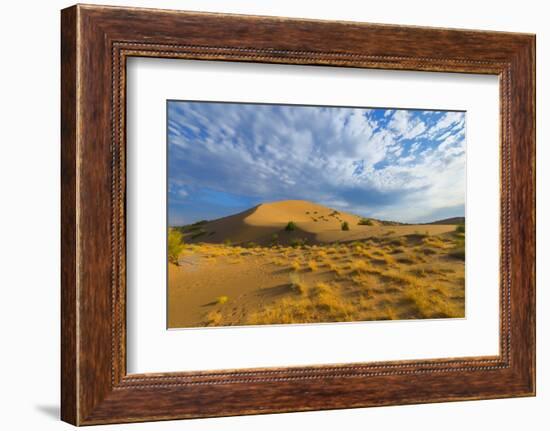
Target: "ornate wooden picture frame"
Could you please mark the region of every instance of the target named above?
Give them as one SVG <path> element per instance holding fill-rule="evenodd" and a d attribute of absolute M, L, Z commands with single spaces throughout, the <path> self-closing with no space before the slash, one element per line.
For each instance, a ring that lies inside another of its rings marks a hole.
<path fill-rule="evenodd" d="M 360 407 L 527 396 L 535 395 L 535 35 L 399 26 L 110 7 L 77 5 L 62 11 L 61 45 L 62 195 L 62 346 L 61 416 L 64 421 L 80 425 Z M 126 273 L 125 248 L 126 136 L 125 132 L 126 60 L 132 56 L 300 65 L 323 65 L 358 68 L 491 74 L 500 77 L 501 222 L 500 301 L 500 355 L 494 356 L 239 370 L 137 374 L 126 374 Z"/>

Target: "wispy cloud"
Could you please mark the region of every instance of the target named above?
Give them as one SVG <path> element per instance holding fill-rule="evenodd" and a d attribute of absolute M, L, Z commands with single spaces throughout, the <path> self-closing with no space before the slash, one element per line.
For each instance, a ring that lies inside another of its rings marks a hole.
<path fill-rule="evenodd" d="M 308 199 L 336 208 L 368 216 L 405 221 L 428 221 L 437 214 L 463 214 L 465 179 L 465 113 L 459 112 L 342 108 L 222 103 L 186 102 L 168 102 L 169 188 L 169 218 L 176 219 L 211 218 L 235 211 L 235 206 L 228 208 L 222 203 L 200 201 L 200 195 L 214 191 L 235 197 L 236 202 L 243 207 L 266 201 L 285 199 Z"/>

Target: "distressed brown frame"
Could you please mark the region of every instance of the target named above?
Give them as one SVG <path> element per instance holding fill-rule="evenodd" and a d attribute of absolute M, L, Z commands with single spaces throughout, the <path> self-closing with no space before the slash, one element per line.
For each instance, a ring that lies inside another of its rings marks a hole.
<path fill-rule="evenodd" d="M 413 27 L 127 8 L 77 5 L 63 10 L 61 33 L 62 63 L 61 123 L 62 127 L 62 234 L 61 419 L 76 425 L 328 409 L 524 396 L 535 395 L 535 35 Z M 320 366 L 128 375 L 125 368 L 125 63 L 128 56 L 138 56 L 252 62 L 492 74 L 500 76 L 501 136 L 501 341 L 499 356 Z"/>

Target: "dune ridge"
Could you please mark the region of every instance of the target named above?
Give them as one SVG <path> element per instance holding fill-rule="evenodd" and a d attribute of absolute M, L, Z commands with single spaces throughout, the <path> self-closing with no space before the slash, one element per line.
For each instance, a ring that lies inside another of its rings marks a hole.
<path fill-rule="evenodd" d="M 263 203 L 239 213 L 210 221 L 201 222 L 191 225 L 178 227 L 184 235 L 185 242 L 194 243 L 198 242 L 213 243 L 219 243 L 230 242 L 234 244 L 254 243 L 260 245 L 265 245 L 275 242 L 282 244 L 288 244 L 298 240 L 311 244 L 352 241 L 378 235 L 383 231 L 387 234 L 406 235 L 417 231 L 419 225 L 408 225 L 369 218 L 368 225 L 359 224 L 362 218 L 356 215 L 338 210 L 305 200 L 283 200 L 267 203 Z M 444 233 L 454 229 L 454 225 L 437 224 L 425 228 L 436 234 Z M 289 222 L 293 222 L 295 228 L 290 231 L 285 228 Z M 343 223 L 347 223 L 349 230 L 342 230 Z M 387 230 L 388 226 L 392 226 L 392 230 Z"/>

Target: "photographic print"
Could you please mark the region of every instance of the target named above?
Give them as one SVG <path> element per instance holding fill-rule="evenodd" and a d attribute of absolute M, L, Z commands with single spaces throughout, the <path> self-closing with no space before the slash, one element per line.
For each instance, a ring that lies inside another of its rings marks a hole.
<path fill-rule="evenodd" d="M 466 112 L 459 111 L 188 101 L 168 100 L 167 105 L 167 232 L 168 328 L 188 328 L 277 324 L 301 324 L 416 319 L 465 318 L 465 264 Z"/>

